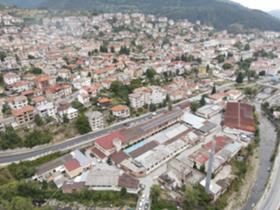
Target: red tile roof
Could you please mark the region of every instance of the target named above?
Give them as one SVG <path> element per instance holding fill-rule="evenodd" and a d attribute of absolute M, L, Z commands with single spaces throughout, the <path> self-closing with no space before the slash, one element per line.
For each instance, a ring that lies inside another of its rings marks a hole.
<path fill-rule="evenodd" d="M 253 113 L 253 106 L 249 105 L 250 104 L 241 103 L 229 102 L 231 103 L 227 103 L 226 111 L 224 117 L 224 126 L 235 129 L 238 129 L 250 132 L 255 132 L 256 130 L 254 118 Z"/>
<path fill-rule="evenodd" d="M 222 149 L 228 144 L 232 141 L 231 140 L 229 137 L 223 136 L 217 136 L 215 140 L 215 151 L 216 153 L 220 151 Z M 211 150 L 212 148 L 212 142 L 208 142 L 208 143 L 203 145 L 203 149 L 204 148 L 208 150 Z"/>
<path fill-rule="evenodd" d="M 34 110 L 34 108 L 32 106 L 28 105 L 20 109 L 14 109 L 11 111 L 13 116 L 16 117 L 17 117 L 21 115 L 23 115 L 28 112 L 33 112 Z"/>
<path fill-rule="evenodd" d="M 111 103 L 111 99 L 107 98 L 100 98 L 99 100 L 98 98 L 98 103 L 104 104 L 102 103 Z"/>
<path fill-rule="evenodd" d="M 71 171 L 75 170 L 80 167 L 81 167 L 80 163 L 75 159 L 71 159 L 67 161 L 64 165 L 67 170 L 71 172 Z"/>
<path fill-rule="evenodd" d="M 127 174 L 123 174 L 123 175 L 119 177 L 118 184 L 119 187 L 124 187 L 130 189 L 137 189 L 139 186 L 139 180 L 138 180 L 131 176 Z"/>
<path fill-rule="evenodd" d="M 128 158 L 128 154 L 127 156 L 123 151 L 118 151 L 120 152 L 116 152 L 114 153 L 110 156 L 112 160 L 116 165 L 120 163 L 126 159 Z"/>
<path fill-rule="evenodd" d="M 96 156 L 102 160 L 106 157 L 106 155 L 98 149 L 95 147 L 91 148 L 91 150 L 92 154 Z"/>
<path fill-rule="evenodd" d="M 115 105 L 117 106 L 113 106 L 111 109 L 111 111 L 115 112 L 124 111 L 130 109 L 125 105 Z"/>
<path fill-rule="evenodd" d="M 100 146 L 106 150 L 110 150 L 110 149 L 114 148 L 114 144 L 113 143 L 114 139 L 120 139 L 122 143 L 125 143 L 127 140 L 125 136 L 119 131 L 115 131 L 108 135 L 102 137 L 96 140 L 95 144 L 99 145 Z"/>

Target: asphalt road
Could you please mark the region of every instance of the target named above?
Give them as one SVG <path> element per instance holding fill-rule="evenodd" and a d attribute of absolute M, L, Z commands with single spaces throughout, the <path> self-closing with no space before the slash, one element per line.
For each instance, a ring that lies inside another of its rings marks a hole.
<path fill-rule="evenodd" d="M 275 160 L 274 165 L 269 182 L 267 186 L 267 188 L 263 195 L 263 196 L 258 203 L 255 209 L 258 210 L 276 210 L 280 209 L 280 151 L 278 151 L 278 155 Z"/>
<path fill-rule="evenodd" d="M 0 153 L 0 165 L 3 165 L 21 161 L 35 159 L 41 156 L 44 156 L 51 153 L 68 150 L 77 146 L 81 145 L 86 145 L 90 143 L 93 143 L 96 138 L 104 135 L 118 129 L 123 128 L 127 126 L 127 124 L 132 124 L 141 122 L 141 121 L 150 119 L 154 116 L 152 113 L 146 115 L 138 117 L 138 118 L 115 125 L 96 132 L 93 132 L 73 138 L 57 144 L 47 145 L 41 146 L 34 148 L 21 152 L 14 152 L 12 151 L 7 154 Z M 209 94 L 211 90 L 209 90 L 194 97 L 184 100 L 176 105 L 177 106 L 187 101 L 199 100 L 201 96 L 205 94 Z M 233 83 L 229 83 L 221 86 L 216 87 L 216 91 L 222 91 L 231 87 L 235 84 Z M 166 110 L 166 108 L 161 109 L 155 113 L 160 114 Z"/>
<path fill-rule="evenodd" d="M 98 137 L 102 136 L 115 130 L 117 130 L 126 127 L 128 122 L 129 124 L 141 122 L 142 120 L 146 120 L 152 117 L 152 113 L 148 115 L 135 119 L 130 120 L 132 121 L 127 121 L 117 125 L 95 132 L 93 132 L 73 138 L 69 140 L 62 142 L 58 144 L 44 146 L 37 148 L 32 149 L 29 151 L 23 152 L 19 154 L 12 154 L 5 156 L 0 156 L 0 164 L 6 164 L 19 161 L 26 160 L 49 154 L 54 152 L 63 151 L 79 145 L 88 143 L 93 142 Z"/>

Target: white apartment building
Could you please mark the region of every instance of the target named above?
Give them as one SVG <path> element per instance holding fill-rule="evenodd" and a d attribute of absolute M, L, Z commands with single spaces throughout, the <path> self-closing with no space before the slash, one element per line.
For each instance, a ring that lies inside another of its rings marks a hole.
<path fill-rule="evenodd" d="M 89 106 L 90 104 L 90 98 L 88 92 L 82 89 L 79 91 L 78 97 L 77 95 L 77 100 L 82 104 L 85 106 Z"/>
<path fill-rule="evenodd" d="M 144 94 L 138 93 L 133 93 L 129 95 L 130 105 L 132 107 L 137 109 L 143 107 L 146 103 L 145 104 L 145 99 Z"/>
<path fill-rule="evenodd" d="M 17 97 L 12 97 L 8 99 L 8 104 L 11 109 L 20 109 L 28 105 L 28 100 L 26 96 L 15 96 Z"/>
<path fill-rule="evenodd" d="M 151 86 L 150 89 L 152 90 L 151 95 L 151 99 L 150 103 L 154 104 L 158 104 L 163 102 L 166 98 L 167 94 L 166 93 L 161 87 L 155 86 Z"/>
<path fill-rule="evenodd" d="M 8 73 L 6 73 L 3 77 L 4 83 L 7 85 L 11 85 L 21 80 L 20 76 L 14 73 L 10 72 Z"/>
<path fill-rule="evenodd" d="M 82 87 L 86 87 L 91 85 L 91 78 L 86 77 L 80 78 L 82 77 L 78 77 L 76 78 L 72 81 L 73 87 L 77 89 L 81 89 Z"/>
<path fill-rule="evenodd" d="M 86 113 L 86 115 L 87 117 L 92 130 L 93 131 L 94 131 L 104 128 L 104 118 L 102 113 L 97 111 L 93 111 L 95 112 L 90 112 Z"/>
<path fill-rule="evenodd" d="M 45 104 L 42 104 L 36 107 L 39 115 L 40 115 L 40 117 L 44 118 L 48 117 L 52 117 L 55 118 L 56 114 L 56 109 L 53 103 L 51 102 L 49 102 Z"/>
<path fill-rule="evenodd" d="M 165 90 L 158 86 L 152 86 L 150 87 L 143 87 L 136 89 L 133 93 L 129 95 L 130 104 L 132 108 L 136 108 L 137 109 L 142 107 L 147 104 L 147 105 L 152 104 L 158 104 L 163 102 L 166 98 L 167 94 Z"/>
<path fill-rule="evenodd" d="M 130 116 L 130 111 L 128 107 L 124 105 L 116 105 L 118 106 L 113 106 L 111 109 L 113 115 L 119 118 L 126 118 Z"/>
<path fill-rule="evenodd" d="M 72 107 L 69 107 L 66 111 L 66 115 L 69 120 L 70 120 L 74 119 L 78 117 L 78 110 Z"/>

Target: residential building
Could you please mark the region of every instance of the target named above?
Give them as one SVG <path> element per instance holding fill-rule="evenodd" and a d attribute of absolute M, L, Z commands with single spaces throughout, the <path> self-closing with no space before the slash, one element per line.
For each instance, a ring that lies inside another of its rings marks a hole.
<path fill-rule="evenodd" d="M 53 103 L 51 102 L 47 102 L 46 104 L 42 104 L 37 106 L 36 108 L 40 117 L 45 118 L 50 117 L 55 118 L 56 116 L 56 109 Z"/>
<path fill-rule="evenodd" d="M 66 173 L 70 178 L 76 177 L 77 176 L 83 172 L 83 169 L 78 160 L 77 160 L 73 158 L 69 160 L 64 164 L 64 165 Z"/>
<path fill-rule="evenodd" d="M 20 76 L 12 72 L 10 72 L 5 74 L 4 73 L 3 79 L 5 84 L 7 85 L 11 85 L 21 80 Z"/>
<path fill-rule="evenodd" d="M 93 111 L 95 112 L 87 112 L 86 115 L 87 117 L 92 130 L 93 131 L 94 131 L 104 128 L 104 118 L 102 113 L 97 111 Z"/>
<path fill-rule="evenodd" d="M 12 109 L 12 115 L 15 119 L 18 126 L 24 126 L 28 124 L 33 123 L 34 119 L 34 108 L 32 106 L 28 105 L 22 108 L 18 109 Z"/>
<path fill-rule="evenodd" d="M 17 96 L 13 97 L 10 97 L 8 100 L 8 104 L 11 109 L 20 109 L 28 105 L 28 101 L 27 97 L 23 96 Z"/>
<path fill-rule="evenodd" d="M 130 111 L 128 106 L 124 105 L 116 105 L 118 106 L 113 106 L 111 109 L 113 115 L 119 118 L 126 118 L 130 116 Z"/>

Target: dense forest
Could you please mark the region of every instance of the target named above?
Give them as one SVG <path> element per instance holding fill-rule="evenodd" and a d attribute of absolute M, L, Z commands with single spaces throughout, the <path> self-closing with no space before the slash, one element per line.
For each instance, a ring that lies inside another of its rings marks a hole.
<path fill-rule="evenodd" d="M 226 29 L 238 25 L 242 25 L 245 29 L 252 28 L 263 30 L 269 30 L 280 31 L 280 20 L 277 19 L 264 12 L 256 10 L 251 10 L 240 5 L 231 2 L 227 0 L 222 1 L 220 0 L 58 0 L 0 0 L 0 3 L 4 4 L 15 5 L 20 7 L 35 8 L 42 8 L 62 10 L 91 10 L 97 12 L 141 12 L 147 14 L 154 14 L 160 16 L 166 16 L 173 19 L 187 19 L 193 22 L 199 20 L 205 24 L 212 25 L 218 29 Z"/>

